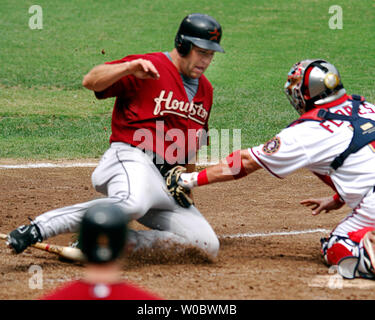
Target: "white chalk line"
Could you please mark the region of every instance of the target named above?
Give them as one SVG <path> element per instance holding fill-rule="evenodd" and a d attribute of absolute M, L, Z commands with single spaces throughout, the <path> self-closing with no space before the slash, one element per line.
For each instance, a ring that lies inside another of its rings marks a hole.
<path fill-rule="evenodd" d="M 0 165 L 0 169 L 26 169 L 45 168 L 66 168 L 87 167 L 96 167 L 98 164 L 98 162 L 82 163 L 78 162 L 76 163 L 30 163 L 22 164 Z M 201 166 L 207 166 L 218 163 L 216 162 L 201 162 L 196 164 L 196 165 Z"/>
<path fill-rule="evenodd" d="M 0 165 L 0 169 L 23 169 L 44 168 L 65 168 L 84 167 L 94 167 L 98 165 L 98 163 L 61 163 L 57 164 L 53 163 L 31 163 L 27 164 L 9 165 Z"/>
<path fill-rule="evenodd" d="M 248 233 L 228 235 L 221 235 L 220 238 L 247 238 L 262 237 L 279 236 L 298 235 L 314 233 L 325 233 L 330 232 L 330 230 L 319 228 L 317 229 L 312 229 L 296 231 L 275 232 L 265 233 Z"/>

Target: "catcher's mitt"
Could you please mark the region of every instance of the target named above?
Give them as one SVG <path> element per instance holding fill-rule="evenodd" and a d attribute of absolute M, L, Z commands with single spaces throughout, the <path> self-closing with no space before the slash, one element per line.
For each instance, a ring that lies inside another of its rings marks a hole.
<path fill-rule="evenodd" d="M 179 205 L 186 208 L 190 207 L 194 203 L 190 195 L 191 195 L 191 191 L 190 190 L 179 185 L 178 184 L 178 180 L 180 179 L 180 175 L 186 171 L 186 168 L 181 166 L 176 166 L 167 172 L 165 176 L 165 179 L 168 190 L 170 193 L 174 198 Z"/>

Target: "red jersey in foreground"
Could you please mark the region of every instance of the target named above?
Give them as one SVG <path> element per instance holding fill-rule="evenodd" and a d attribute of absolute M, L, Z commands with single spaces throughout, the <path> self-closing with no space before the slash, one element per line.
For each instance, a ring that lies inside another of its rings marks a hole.
<path fill-rule="evenodd" d="M 125 282 L 110 284 L 95 284 L 86 282 L 82 280 L 77 280 L 68 283 L 48 294 L 41 297 L 40 300 L 163 300 L 155 294 Z"/>

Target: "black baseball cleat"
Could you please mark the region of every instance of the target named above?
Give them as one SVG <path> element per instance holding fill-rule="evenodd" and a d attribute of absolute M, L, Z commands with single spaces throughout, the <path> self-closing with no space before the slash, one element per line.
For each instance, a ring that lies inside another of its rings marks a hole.
<path fill-rule="evenodd" d="M 33 244 L 37 242 L 41 242 L 43 239 L 40 232 L 39 228 L 35 224 L 31 224 L 26 226 L 24 225 L 21 226 L 9 233 L 7 241 L 8 246 L 17 254 L 22 252 L 28 247 Z"/>

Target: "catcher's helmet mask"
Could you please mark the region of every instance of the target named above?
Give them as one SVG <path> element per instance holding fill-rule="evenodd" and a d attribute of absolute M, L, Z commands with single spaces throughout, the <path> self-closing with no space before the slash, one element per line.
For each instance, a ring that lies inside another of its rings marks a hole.
<path fill-rule="evenodd" d="M 290 102 L 297 111 L 298 113 L 302 114 L 314 108 L 316 103 L 329 102 L 328 100 L 334 100 L 342 96 L 345 92 L 339 72 L 333 65 L 326 61 L 321 59 L 317 59 L 313 60 L 305 60 L 295 63 L 289 72 L 287 81 L 284 86 L 284 92 Z"/>
<path fill-rule="evenodd" d="M 220 42 L 222 34 L 222 30 L 220 24 L 212 17 L 208 15 L 196 13 L 194 13 L 185 17 L 181 23 L 175 38 L 175 47 L 181 56 L 186 56 L 190 51 L 193 45 L 203 49 L 220 52 L 224 52 L 223 48 L 220 46 Z"/>

